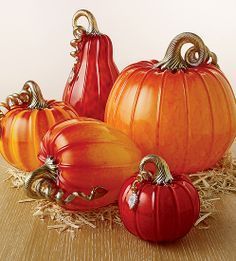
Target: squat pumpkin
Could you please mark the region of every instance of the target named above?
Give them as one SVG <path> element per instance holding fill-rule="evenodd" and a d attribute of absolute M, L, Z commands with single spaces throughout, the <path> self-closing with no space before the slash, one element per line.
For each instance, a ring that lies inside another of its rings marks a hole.
<path fill-rule="evenodd" d="M 141 160 L 139 174 L 126 181 L 122 187 L 119 198 L 119 206 L 121 218 L 128 231 L 144 240 L 156 242 L 162 242 L 173 241 L 186 235 L 196 221 L 199 216 L 200 208 L 200 203 L 198 193 L 186 175 L 180 175 L 173 178 L 165 161 L 161 158 L 155 155 L 148 155 Z M 153 174 L 148 171 L 146 165 L 151 162 L 155 164 L 156 170 Z"/>
<path fill-rule="evenodd" d="M 121 132 L 110 127 L 105 123 L 95 120 L 79 118 L 66 121 L 56 125 L 47 132 L 42 142 L 41 150 L 39 154 L 39 158 L 44 165 L 30 174 L 26 179 L 25 186 L 30 197 L 41 197 L 56 201 L 65 208 L 71 210 L 88 210 L 105 206 L 117 200 L 120 188 L 125 180 L 130 176 L 133 171 L 137 171 L 141 156 L 141 152 L 129 137 Z"/>
<path fill-rule="evenodd" d="M 4 159 L 17 168 L 26 171 L 30 171 L 40 166 L 40 162 L 38 159 L 38 154 L 41 141 L 48 129 L 56 123 L 69 119 L 77 117 L 77 114 L 72 107 L 62 102 L 58 102 L 53 100 L 48 101 L 44 100 L 39 86 L 34 81 L 29 81 L 24 84 L 23 89 L 21 93 L 8 96 L 6 102 L 0 104 L 0 106 L 4 108 L 0 112 L 0 152 Z"/>
<path fill-rule="evenodd" d="M 116 81 L 107 102 L 105 122 L 129 135 L 142 150 L 143 156 L 152 153 L 162 156 L 168 163 L 173 174 L 192 173 L 213 167 L 231 145 L 235 137 L 236 131 L 236 111 L 234 94 L 228 81 L 218 66 L 215 54 L 209 51 L 199 36 L 192 33 L 182 33 L 173 39 L 162 62 L 152 61 L 144 61 L 136 63 L 125 68 Z M 184 60 L 181 55 L 181 48 L 186 42 L 195 45 L 186 52 Z"/>

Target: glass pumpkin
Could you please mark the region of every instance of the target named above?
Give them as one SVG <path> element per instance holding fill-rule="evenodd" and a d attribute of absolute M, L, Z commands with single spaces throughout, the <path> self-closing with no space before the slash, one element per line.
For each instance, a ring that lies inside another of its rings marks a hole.
<path fill-rule="evenodd" d="M 30 171 L 42 165 L 38 159 L 38 155 L 41 141 L 48 129 L 56 123 L 66 120 L 78 117 L 78 115 L 70 105 L 67 105 L 63 102 L 59 102 L 54 100 L 46 101 L 43 97 L 39 87 L 34 81 L 27 81 L 25 84 L 21 93 L 8 96 L 6 102 L 0 104 L 2 108 L 0 116 L 0 153 L 7 162 L 19 169 L 26 171 Z"/>
<path fill-rule="evenodd" d="M 56 125 L 47 132 L 41 144 L 41 149 L 39 154 L 39 158 L 44 165 L 30 174 L 26 181 L 26 186 L 29 196 L 47 198 L 55 201 L 63 207 L 69 210 L 88 210 L 105 206 L 116 201 L 118 198 L 119 191 L 123 183 L 130 175 L 133 171 L 137 171 L 141 156 L 141 152 L 129 137 L 121 132 L 110 127 L 106 124 L 99 121 L 80 118 L 66 121 L 60 124 Z M 36 188 L 36 193 L 33 189 Z"/>
<path fill-rule="evenodd" d="M 235 137 L 236 131 L 236 115 L 235 98 L 229 82 L 218 66 L 216 55 L 207 48 L 199 36 L 192 33 L 182 33 L 173 39 L 162 62 L 152 61 L 144 61 L 133 64 L 123 70 L 114 85 L 107 103 L 105 121 L 110 125 L 122 131 L 132 138 L 141 149 L 144 156 L 150 153 L 158 154 L 168 162 L 172 174 L 192 173 L 213 167 L 230 147 Z M 186 43 L 194 44 L 186 53 L 185 58 L 181 57 L 181 47 Z"/>
<path fill-rule="evenodd" d="M 141 160 L 139 174 L 132 177 L 126 181 L 122 187 L 119 198 L 119 206 L 121 218 L 127 230 L 136 236 L 144 240 L 155 242 L 167 242 L 176 240 L 186 235 L 190 230 L 198 218 L 200 211 L 200 202 L 198 193 L 186 175 L 178 175 L 173 178 L 165 161 L 161 158 L 155 155 L 148 155 Z M 152 173 L 147 170 L 146 165 L 151 162 L 154 163 L 156 167 L 156 171 Z"/>

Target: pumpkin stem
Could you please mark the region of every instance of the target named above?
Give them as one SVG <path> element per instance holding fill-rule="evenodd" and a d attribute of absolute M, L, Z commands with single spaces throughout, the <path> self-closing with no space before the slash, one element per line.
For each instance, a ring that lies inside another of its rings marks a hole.
<path fill-rule="evenodd" d="M 23 92 L 24 91 L 29 93 L 29 103 L 28 108 L 33 109 L 41 109 L 48 108 L 48 105 L 45 99 L 44 99 L 41 91 L 40 88 L 36 82 L 32 81 L 28 81 L 24 84 L 23 88 Z"/>
<path fill-rule="evenodd" d="M 75 198 L 79 198 L 87 201 L 91 201 L 99 198 L 105 195 L 108 191 L 103 188 L 98 186 L 91 189 L 89 195 L 79 191 L 74 192 L 70 194 L 64 199 L 63 198 L 65 192 L 58 187 L 56 183 L 58 174 L 58 167 L 55 163 L 54 159 L 52 157 L 48 157 L 46 160 L 44 165 L 32 172 L 25 178 L 24 185 L 26 192 L 27 196 L 33 198 L 39 199 L 41 198 L 53 201 L 55 201 L 61 205 L 64 205 L 72 202 Z"/>
<path fill-rule="evenodd" d="M 96 20 L 92 13 L 87 10 L 83 9 L 79 10 L 78 10 L 73 17 L 72 26 L 73 24 L 73 33 L 76 39 L 80 39 L 82 34 L 85 32 L 87 33 L 85 34 L 100 34 L 97 24 Z M 78 26 L 77 23 L 80 17 L 84 17 L 83 16 L 88 19 L 88 26 L 87 30 L 82 26 Z"/>
<path fill-rule="evenodd" d="M 4 102 L 0 102 L 0 119 L 2 119 L 6 114 L 9 111 L 16 106 L 20 106 L 23 104 L 29 104 L 28 107 L 33 109 L 34 108 L 46 108 L 47 104 L 42 95 L 41 91 L 39 87 L 36 83 L 32 81 L 29 81 L 25 83 L 23 88 L 21 92 L 19 93 L 14 93 L 8 96 Z"/>
<path fill-rule="evenodd" d="M 78 43 L 81 41 L 82 35 L 86 34 L 90 34 L 99 35 L 100 33 L 97 24 L 96 20 L 92 13 L 87 10 L 83 9 L 79 10 L 78 10 L 73 17 L 72 24 L 73 28 L 73 32 L 75 39 L 72 40 L 70 44 L 75 50 L 70 53 L 70 55 L 78 60 L 78 56 L 80 49 L 79 51 Z M 88 26 L 87 30 L 82 26 L 77 24 L 80 17 L 86 17 L 88 21 Z"/>
<path fill-rule="evenodd" d="M 210 51 L 201 38 L 197 35 L 193 33 L 189 32 L 185 32 L 176 36 L 171 42 L 162 61 L 161 61 L 155 66 L 163 70 L 168 69 L 172 71 L 180 70 L 182 69 L 186 69 L 190 67 L 196 67 L 204 63 L 209 63 L 213 64 L 218 67 L 217 61 L 217 57 L 214 53 Z M 189 43 L 194 45 L 186 51 L 184 59 L 181 54 L 182 46 Z"/>
<path fill-rule="evenodd" d="M 54 194 L 56 189 L 56 178 L 58 173 L 58 169 L 56 164 L 54 162 L 53 158 L 49 157 L 50 158 L 47 158 L 44 165 L 27 175 L 24 182 L 24 187 L 26 191 L 27 196 L 33 198 L 43 198 L 50 199 L 52 194 Z"/>
<path fill-rule="evenodd" d="M 157 170 L 155 174 L 150 176 L 153 184 L 159 184 L 157 185 L 163 184 L 167 184 L 172 182 L 173 178 L 171 174 L 168 166 L 164 159 L 156 155 L 152 154 L 146 156 L 141 160 L 140 167 L 139 166 L 141 175 L 146 172 L 147 174 L 147 171 L 145 171 L 145 167 L 147 163 L 154 163 L 156 167 Z M 144 179 L 148 179 L 146 178 L 144 177 Z"/>

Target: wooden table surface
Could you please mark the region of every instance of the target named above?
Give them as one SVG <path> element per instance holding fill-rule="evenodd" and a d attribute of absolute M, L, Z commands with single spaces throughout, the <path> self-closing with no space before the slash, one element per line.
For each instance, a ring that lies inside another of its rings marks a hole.
<path fill-rule="evenodd" d="M 31 204 L 18 204 L 18 200 L 25 198 L 24 191 L 11 188 L 9 183 L 1 182 L 8 176 L 5 172 L 6 164 L 0 159 L 0 261 L 49 260 L 61 260 L 65 261 L 76 260 L 120 260 L 118 261 L 127 260 L 133 261 L 142 260 L 210 260 L 228 260 L 232 261 L 236 260 L 236 206 L 235 195 L 225 195 L 222 200 L 217 203 L 217 212 L 214 219 L 211 219 L 211 227 L 207 230 L 200 230 L 195 228 L 184 238 L 172 244 L 157 245 L 142 241 L 136 238 L 121 227 L 117 225 L 111 230 L 108 225 L 102 225 L 95 229 L 91 228 L 82 228 L 74 240 L 69 233 L 62 233 L 60 236 L 56 231 L 47 229 L 47 225 L 37 218 L 32 216 L 31 209 Z"/>

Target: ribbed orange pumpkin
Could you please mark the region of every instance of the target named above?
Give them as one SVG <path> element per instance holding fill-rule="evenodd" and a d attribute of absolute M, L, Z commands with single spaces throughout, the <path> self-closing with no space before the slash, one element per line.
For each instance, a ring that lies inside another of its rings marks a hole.
<path fill-rule="evenodd" d="M 0 152 L 4 159 L 17 168 L 26 171 L 32 170 L 40 166 L 40 162 L 37 158 L 41 141 L 48 129 L 56 123 L 69 119 L 76 118 L 77 114 L 72 107 L 62 102 L 58 102 L 53 100 L 49 101 L 44 100 L 39 86 L 34 81 L 30 81 L 25 84 L 21 93 L 8 96 L 6 103 L 0 103 L 8 111 L 5 113 L 1 110 L 0 121 Z"/>
<path fill-rule="evenodd" d="M 234 95 L 228 81 L 217 65 L 215 54 L 208 49 L 197 35 L 190 33 L 184 33 L 177 36 L 171 43 L 163 60 L 159 64 L 155 61 L 144 61 L 131 65 L 124 69 L 115 83 L 107 103 L 105 121 L 109 124 L 129 135 L 141 148 L 143 155 L 151 153 L 158 154 L 166 160 L 172 172 L 176 174 L 196 172 L 213 167 L 224 154 L 233 142 L 236 132 L 236 112 Z M 186 53 L 184 60 L 181 55 L 181 47 L 186 43 L 195 44 Z"/>
<path fill-rule="evenodd" d="M 29 196 L 34 197 L 41 197 L 57 201 L 63 207 L 70 210 L 87 210 L 108 205 L 118 199 L 119 190 L 126 179 L 131 176 L 133 171 L 137 172 L 141 156 L 141 152 L 131 139 L 121 132 L 100 121 L 82 118 L 70 120 L 56 125 L 47 132 L 41 144 L 41 148 L 39 156 L 43 166 L 30 174 L 26 180 L 26 186 Z"/>

